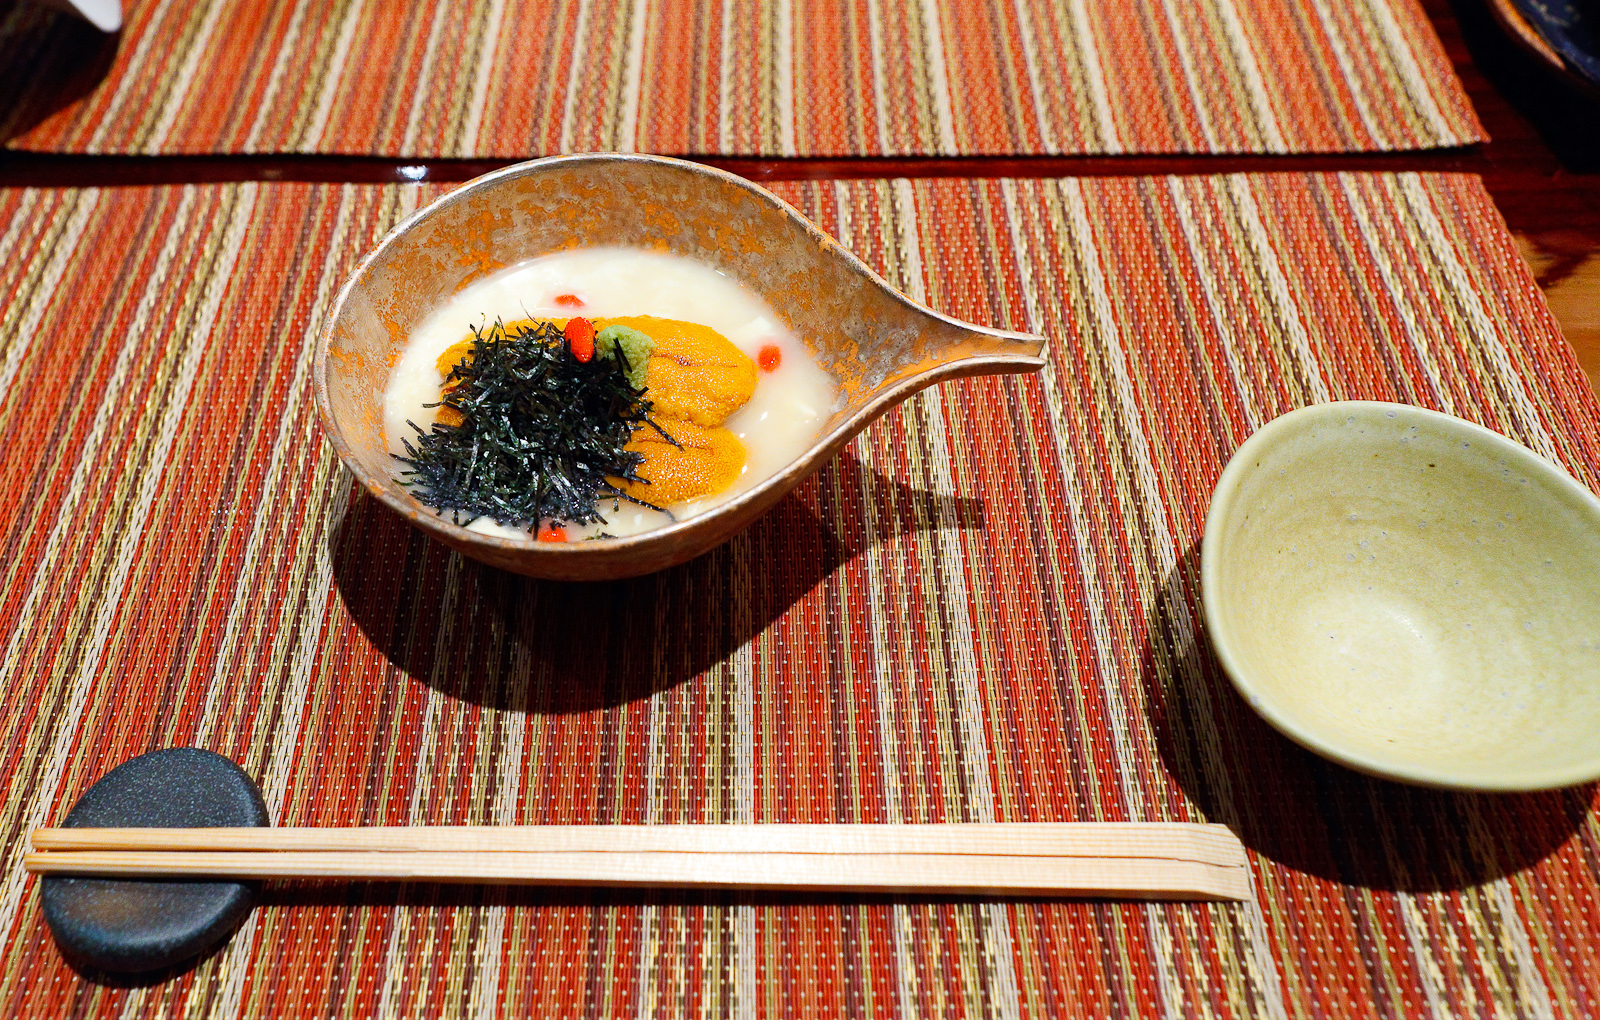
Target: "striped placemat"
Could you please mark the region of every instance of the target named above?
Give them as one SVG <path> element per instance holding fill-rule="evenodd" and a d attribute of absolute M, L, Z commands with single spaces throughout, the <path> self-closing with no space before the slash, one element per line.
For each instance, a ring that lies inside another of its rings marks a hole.
<path fill-rule="evenodd" d="M 1592 786 L 1535 796 L 1461 797 L 1374 782 L 1306 754 L 1270 732 L 1228 691 L 1198 622 L 1196 546 L 1210 490 L 1230 452 L 1261 422 L 1310 400 L 1392 398 L 1455 411 L 1521 439 L 1596 484 L 1600 411 L 1479 181 L 1467 176 L 1284 176 L 797 184 L 780 192 L 910 293 L 956 315 L 1051 336 L 1050 365 L 1039 378 L 974 380 L 933 389 L 875 425 L 779 509 L 717 552 L 658 576 L 594 586 L 520 580 L 457 558 L 354 490 L 317 426 L 306 377 L 318 314 L 368 244 L 430 193 L 409 188 L 262 185 L 0 193 L 0 481 L 10 501 L 0 573 L 0 1013 L 73 1016 L 700 1015 L 1297 1017 L 1591 1015 L 1600 1008 L 1600 837 Z M 56 955 L 17 859 L 28 828 L 55 819 L 102 772 L 133 754 L 180 743 L 213 748 L 246 765 L 280 824 L 447 823 L 1214 820 L 1235 826 L 1250 849 L 1259 906 L 777 897 L 377 886 L 274 888 L 227 949 L 167 983 L 125 988 L 76 976 Z"/>
<path fill-rule="evenodd" d="M 0 24 L 0 66 L 31 69 L 0 88 L 0 137 L 24 149 L 83 153 L 334 153 L 409 156 L 510 157 L 596 150 L 785 156 L 1367 151 L 1463 145 L 1485 136 L 1417 0 L 822 0 L 556 0 L 387 3 L 382 0 L 134 0 L 109 73 L 95 85 L 93 35 L 63 16 L 18 4 Z"/>

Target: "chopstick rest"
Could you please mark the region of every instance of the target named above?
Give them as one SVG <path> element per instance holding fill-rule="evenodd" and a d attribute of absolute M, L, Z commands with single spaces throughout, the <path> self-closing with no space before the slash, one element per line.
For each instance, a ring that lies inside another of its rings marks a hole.
<path fill-rule="evenodd" d="M 202 955 L 232 934 L 254 905 L 256 882 L 224 878 L 208 881 L 128 881 L 97 877 L 49 876 L 40 880 L 43 915 L 65 957 L 79 965 L 113 973 L 145 973 L 164 970 Z M 255 782 L 229 758 L 196 748 L 168 748 L 137 757 L 117 766 L 92 785 L 71 809 L 62 824 L 65 829 L 122 826 L 163 826 L 180 828 L 268 826 L 269 816 Z"/>
<path fill-rule="evenodd" d="M 45 914 L 65 952 L 103 970 L 160 970 L 202 953 L 224 938 L 250 909 L 250 881 L 269 878 L 604 886 L 1182 900 L 1239 900 L 1252 898 L 1247 859 L 1237 838 L 1223 826 L 1185 823 L 1113 823 L 617 825 L 264 828 L 266 813 L 254 785 L 229 759 L 188 748 L 153 753 L 119 766 L 91 788 L 61 828 L 34 830 L 26 868 L 41 875 L 58 908 Z M 186 891 L 227 888 L 226 911 L 188 912 Z M 246 822 L 236 827 L 213 820 L 195 802 L 213 791 Z M 99 898 L 84 895 L 92 882 Z"/>

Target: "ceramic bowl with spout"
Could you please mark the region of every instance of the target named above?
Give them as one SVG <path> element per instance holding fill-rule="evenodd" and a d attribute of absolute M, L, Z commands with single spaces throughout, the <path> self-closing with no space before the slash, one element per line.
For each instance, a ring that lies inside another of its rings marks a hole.
<path fill-rule="evenodd" d="M 368 492 L 433 537 L 490 565 L 530 576 L 572 580 L 602 580 L 650 573 L 686 561 L 724 542 L 759 517 L 882 413 L 929 385 L 965 376 L 1038 371 L 1043 338 L 968 324 L 934 312 L 898 292 L 782 200 L 742 178 L 700 164 L 647 155 L 598 154 L 546 158 L 512 166 L 471 181 L 398 224 L 361 262 L 336 299 L 319 334 L 313 377 L 319 413 L 339 456 Z M 838 388 L 838 398 L 810 448 L 775 475 L 710 510 L 640 535 L 563 544 L 489 536 L 457 525 L 422 503 L 396 479 L 397 465 L 383 431 L 382 401 L 392 367 L 419 322 L 470 282 L 540 256 L 590 246 L 596 236 L 609 243 L 693 258 L 735 279 L 777 311 Z"/>

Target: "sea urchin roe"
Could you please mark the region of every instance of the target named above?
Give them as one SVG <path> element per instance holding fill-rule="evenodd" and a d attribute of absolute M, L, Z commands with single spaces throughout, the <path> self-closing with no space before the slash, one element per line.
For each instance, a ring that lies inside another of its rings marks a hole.
<path fill-rule="evenodd" d="M 755 363 L 742 351 L 712 328 L 690 322 L 647 316 L 627 316 L 596 320 L 598 326 L 625 326 L 649 335 L 656 343 L 648 362 L 647 391 L 656 419 L 683 419 L 706 428 L 721 425 L 730 415 L 749 400 L 758 381 Z"/>
<path fill-rule="evenodd" d="M 609 479 L 619 490 L 635 499 L 659 505 L 670 505 L 722 491 L 737 479 L 745 461 L 746 453 L 742 442 L 728 429 L 720 427 L 706 428 L 681 419 L 656 419 L 656 424 L 671 436 L 673 443 L 649 426 L 638 428 L 625 449 L 643 455 L 643 461 L 635 470 L 642 482 Z"/>
<path fill-rule="evenodd" d="M 437 360 L 436 365 L 444 380 L 440 395 L 447 397 L 465 381 L 465 374 L 456 372 L 457 366 L 469 366 L 474 338 L 469 338 L 449 347 Z M 458 429 L 466 420 L 461 412 L 448 403 L 441 403 L 436 411 L 436 421 L 440 424 Z"/>
<path fill-rule="evenodd" d="M 717 332 L 696 323 L 645 316 L 606 319 L 520 320 L 505 328 L 508 333 L 524 329 L 560 330 L 576 360 L 585 363 L 597 355 L 623 364 L 629 384 L 644 391 L 654 425 L 638 424 L 624 451 L 641 457 L 633 481 L 616 477 L 607 480 L 624 495 L 645 504 L 664 507 L 720 492 L 737 480 L 747 457 L 741 440 L 720 424 L 751 397 L 756 381 L 754 362 Z M 448 399 L 470 374 L 476 338 L 450 346 L 435 363 L 444 379 L 443 392 Z M 439 407 L 438 423 L 458 427 L 466 420 L 450 401 Z"/>

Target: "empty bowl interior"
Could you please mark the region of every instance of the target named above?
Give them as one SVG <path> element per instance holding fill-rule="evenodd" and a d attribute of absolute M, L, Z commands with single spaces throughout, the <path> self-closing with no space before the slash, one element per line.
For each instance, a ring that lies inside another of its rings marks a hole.
<path fill-rule="evenodd" d="M 1223 662 L 1246 698 L 1287 735 L 1359 768 L 1426 784 L 1503 789 L 1564 785 L 1600 774 L 1600 504 L 1570 478 L 1512 441 L 1449 416 L 1396 405 L 1336 404 L 1303 409 L 1270 424 L 1241 449 L 1223 477 L 1207 527 L 1204 576 L 1208 622 Z"/>

